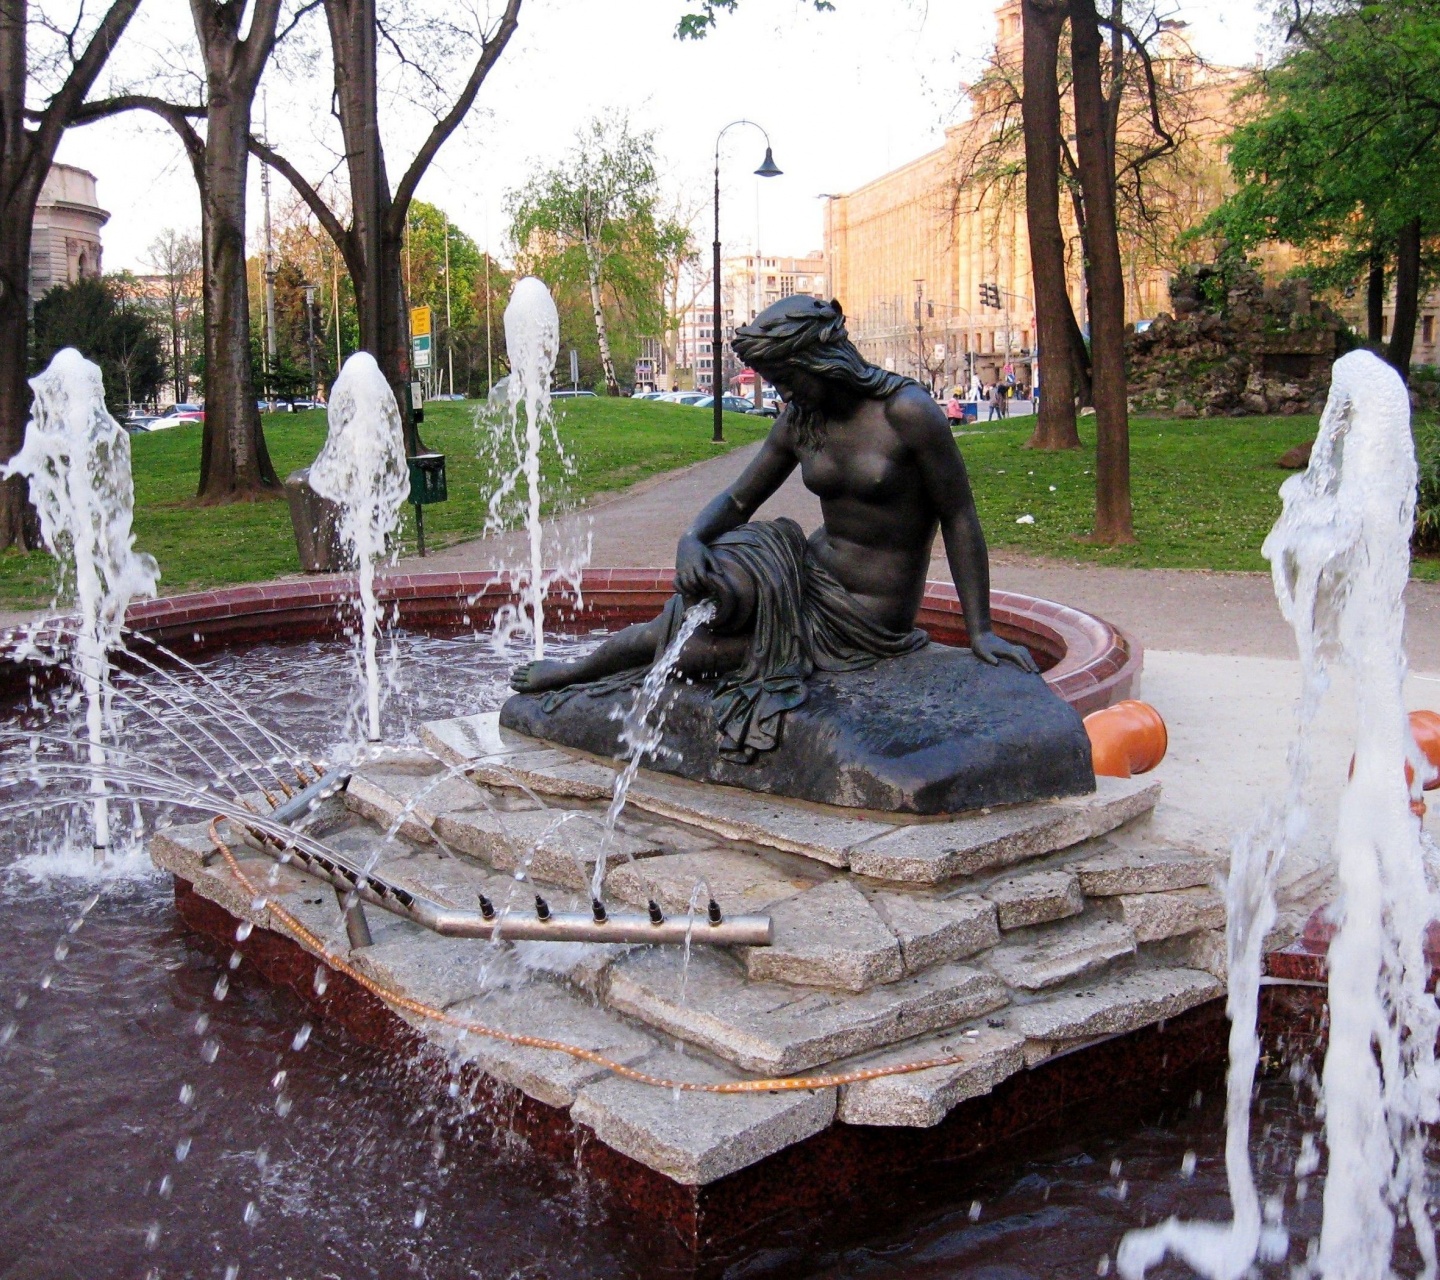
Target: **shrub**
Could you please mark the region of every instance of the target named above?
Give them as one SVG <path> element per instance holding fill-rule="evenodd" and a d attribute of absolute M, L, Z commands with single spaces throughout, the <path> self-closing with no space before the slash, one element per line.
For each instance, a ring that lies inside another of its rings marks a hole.
<path fill-rule="evenodd" d="M 1418 489 L 1412 545 L 1417 552 L 1440 552 L 1440 422 L 1432 415 L 1415 422 L 1415 440 L 1418 470 Z"/>

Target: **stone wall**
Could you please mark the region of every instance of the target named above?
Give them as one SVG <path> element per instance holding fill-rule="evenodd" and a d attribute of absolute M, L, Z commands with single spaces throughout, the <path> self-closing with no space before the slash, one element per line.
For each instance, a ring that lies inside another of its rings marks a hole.
<path fill-rule="evenodd" d="M 1319 412 L 1325 401 L 1333 361 L 1354 343 L 1344 319 L 1328 305 L 1311 297 L 1308 280 L 1290 280 L 1268 287 L 1248 266 L 1226 272 L 1203 266 L 1178 275 L 1170 288 L 1174 314 L 1159 315 L 1146 330 L 1127 334 L 1131 411 L 1155 411 L 1181 417 Z"/>

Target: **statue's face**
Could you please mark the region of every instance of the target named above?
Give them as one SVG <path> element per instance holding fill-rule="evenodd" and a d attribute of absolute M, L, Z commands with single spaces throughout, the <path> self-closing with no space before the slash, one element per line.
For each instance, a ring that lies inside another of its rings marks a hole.
<path fill-rule="evenodd" d="M 790 367 L 780 371 L 761 371 L 772 383 L 783 401 L 787 403 L 793 401 L 805 408 L 818 409 L 823 406 L 827 392 L 826 383 L 820 378 L 802 369 Z"/>

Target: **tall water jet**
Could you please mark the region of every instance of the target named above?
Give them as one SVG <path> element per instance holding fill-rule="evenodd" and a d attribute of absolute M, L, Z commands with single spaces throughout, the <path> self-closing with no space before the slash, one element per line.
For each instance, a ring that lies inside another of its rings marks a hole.
<path fill-rule="evenodd" d="M 128 604 L 136 597 L 153 596 L 160 573 L 154 557 L 134 551 L 131 454 L 128 436 L 106 409 L 101 369 L 68 347 L 57 353 L 45 371 L 29 382 L 35 396 L 22 450 L 0 469 L 0 476 L 25 475 L 38 514 L 45 546 L 59 560 L 66 578 L 73 571 L 79 625 L 74 648 L 85 704 L 95 847 L 101 861 L 111 841 L 104 771 L 106 760 L 104 737 L 110 702 L 109 652 L 119 641 Z"/>
<path fill-rule="evenodd" d="M 366 731 L 370 742 L 380 741 L 380 684 L 377 654 L 379 611 L 374 588 L 375 563 L 384 556 L 410 489 L 400 414 L 390 387 L 371 354 L 358 351 L 347 360 L 334 385 L 327 412 L 328 436 L 324 446 L 310 469 L 310 484 L 316 492 L 341 507 L 339 534 L 356 562 L 362 619 L 359 641 L 366 696 Z"/>
<path fill-rule="evenodd" d="M 529 546 L 529 573 L 526 590 L 529 600 L 528 621 L 534 659 L 543 658 L 543 602 L 547 585 L 543 573 L 540 459 L 544 425 L 550 421 L 551 377 L 559 350 L 559 320 L 554 301 L 543 282 L 529 275 L 516 283 L 503 317 L 510 366 L 509 410 L 513 430 L 518 426 L 517 415 L 523 403 L 526 418 L 523 472 L 527 488 L 526 523 Z"/>
<path fill-rule="evenodd" d="M 1331 912 L 1339 928 L 1329 947 L 1329 1042 L 1321 1083 L 1328 1167 L 1315 1272 L 1327 1280 L 1363 1280 L 1390 1275 L 1397 1221 L 1407 1219 L 1428 1277 L 1436 1272 L 1436 1246 L 1425 1194 L 1424 1127 L 1440 1118 L 1440 1073 L 1434 1056 L 1440 1010 L 1425 990 L 1429 972 L 1422 939 L 1438 904 L 1427 883 L 1421 827 L 1410 803 L 1430 771 L 1410 737 L 1402 696 L 1404 604 L 1417 477 L 1406 389 L 1391 367 L 1363 350 L 1338 360 L 1308 470 L 1282 485 L 1283 512 L 1264 544 L 1281 610 L 1296 632 L 1303 680 L 1287 796 L 1234 845 L 1227 891 L 1231 1034 L 1226 1157 L 1235 1219 L 1229 1225 L 1170 1221 L 1127 1236 L 1117 1259 L 1120 1273 L 1133 1280 L 1171 1251 L 1214 1280 L 1244 1276 L 1259 1253 L 1283 1258 L 1284 1238 L 1278 1223 L 1263 1226 L 1248 1148 L 1250 1102 L 1259 1050 L 1255 1024 L 1264 937 L 1275 920 L 1274 884 L 1281 861 L 1303 826 L 1303 789 L 1309 769 L 1311 728 L 1336 663 L 1353 677 L 1356 707 L 1355 761 L 1340 798 L 1333 852 L 1339 896 Z"/>

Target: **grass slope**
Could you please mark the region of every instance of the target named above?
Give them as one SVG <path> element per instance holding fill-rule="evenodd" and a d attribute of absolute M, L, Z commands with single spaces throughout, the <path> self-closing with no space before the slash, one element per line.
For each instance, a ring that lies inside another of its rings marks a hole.
<path fill-rule="evenodd" d="M 1023 448 L 1034 419 L 975 426 L 959 436 L 989 544 L 1045 557 L 1118 566 L 1264 571 L 1259 547 L 1280 509 L 1277 491 L 1286 474 L 1274 466 L 1275 457 L 1291 446 L 1314 437 L 1314 416 L 1195 420 L 1137 419 L 1132 422 L 1132 481 L 1138 546 L 1096 549 L 1076 540 L 1090 529 L 1093 509 L 1093 417 L 1082 420 L 1083 449 L 1064 453 L 1040 453 Z M 198 474 L 199 427 L 133 436 L 137 544 L 160 560 L 165 592 L 261 580 L 299 571 L 287 505 L 277 500 L 204 508 L 193 501 Z M 578 467 L 568 486 L 572 499 L 583 500 L 761 438 L 766 421 L 727 414 L 725 446 L 711 444 L 709 415 L 687 407 L 602 399 L 571 401 L 562 408 L 561 438 Z M 431 404 L 422 431 L 428 445 L 447 454 L 449 501 L 426 510 L 427 544 L 436 547 L 474 536 L 485 516 L 472 404 Z M 265 437 L 280 475 L 311 462 L 325 438 L 324 412 L 267 416 Z M 0 553 L 0 602 L 14 606 L 43 604 L 52 594 L 55 574 L 48 554 Z M 1413 564 L 1416 578 L 1440 580 L 1440 557 L 1427 557 Z M 402 551 L 414 550 L 413 510 L 407 506 Z M 1016 524 L 1027 514 L 1035 523 Z"/>
<path fill-rule="evenodd" d="M 162 571 L 161 591 L 166 594 L 204 587 L 264 580 L 300 572 L 288 507 L 282 498 L 217 506 L 196 504 L 201 428 L 197 425 L 131 436 L 137 547 L 157 557 Z M 711 443 L 711 415 L 689 407 L 588 397 L 556 406 L 561 440 L 577 467 L 567 486 L 574 501 L 620 488 L 764 437 L 768 420 L 725 414 L 726 444 Z M 448 502 L 427 507 L 425 514 L 427 548 L 437 548 L 475 535 L 483 523 L 485 510 L 474 403 L 427 404 L 422 436 L 429 447 L 447 455 Z M 266 441 L 277 472 L 281 477 L 313 460 L 324 442 L 326 427 L 324 411 L 264 416 Z M 11 551 L 0 554 L 0 602 L 13 607 L 45 604 L 53 594 L 57 574 L 49 554 Z M 413 508 L 406 505 L 401 554 L 415 551 Z"/>

